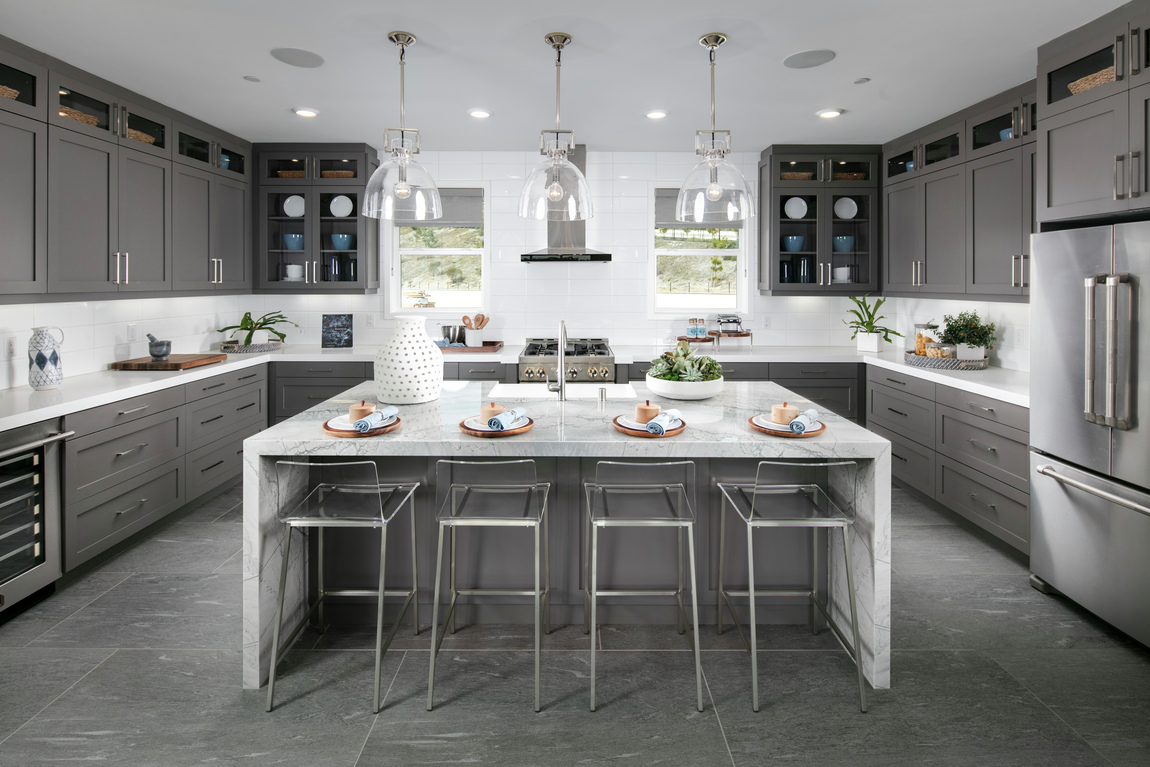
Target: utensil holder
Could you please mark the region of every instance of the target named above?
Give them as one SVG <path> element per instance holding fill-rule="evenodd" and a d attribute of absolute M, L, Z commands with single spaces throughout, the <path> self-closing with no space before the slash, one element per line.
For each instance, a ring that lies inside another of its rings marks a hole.
<path fill-rule="evenodd" d="M 470 329 L 464 328 L 464 342 L 467 347 L 482 347 L 484 342 L 484 330 L 480 329 Z"/>

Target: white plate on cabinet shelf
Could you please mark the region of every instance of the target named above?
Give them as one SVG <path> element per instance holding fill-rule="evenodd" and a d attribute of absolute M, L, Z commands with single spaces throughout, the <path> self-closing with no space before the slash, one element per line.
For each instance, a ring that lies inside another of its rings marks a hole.
<path fill-rule="evenodd" d="M 292 195 L 285 199 L 283 206 L 284 213 L 290 217 L 300 217 L 304 216 L 306 207 L 304 198 L 299 195 Z"/>
<path fill-rule="evenodd" d="M 858 209 L 857 203 L 852 199 L 848 197 L 843 197 L 835 202 L 833 209 L 837 217 L 841 219 L 852 219 L 857 215 Z"/>
<path fill-rule="evenodd" d="M 329 206 L 332 215 L 338 217 L 346 217 L 350 215 L 354 209 L 354 205 L 350 198 L 344 195 L 340 195 L 333 198 Z"/>
<path fill-rule="evenodd" d="M 784 205 L 784 213 L 791 219 L 801 219 L 805 217 L 808 209 L 806 202 L 801 197 L 790 197 Z"/>

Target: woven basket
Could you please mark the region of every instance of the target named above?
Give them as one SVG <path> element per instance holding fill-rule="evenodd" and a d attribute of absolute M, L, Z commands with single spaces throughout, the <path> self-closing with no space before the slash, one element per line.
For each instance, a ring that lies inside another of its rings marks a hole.
<path fill-rule="evenodd" d="M 156 139 L 155 137 L 145 132 L 130 128 L 128 128 L 127 133 L 128 138 L 142 142 L 151 145 L 155 143 Z"/>
<path fill-rule="evenodd" d="M 1115 67 L 1111 66 L 1086 77 L 1081 78 L 1068 84 L 1068 88 L 1071 93 L 1076 95 L 1107 83 L 1115 81 Z"/>
<path fill-rule="evenodd" d="M 321 178 L 355 178 L 355 171 L 345 170 L 328 170 L 326 171 L 321 171 Z"/>
<path fill-rule="evenodd" d="M 229 354 L 244 353 L 265 353 L 277 351 L 282 347 L 283 342 L 278 340 L 262 344 L 241 345 L 238 339 L 236 340 L 228 340 L 220 342 L 220 352 Z"/>
<path fill-rule="evenodd" d="M 904 353 L 904 362 L 909 365 L 926 368 L 961 371 L 967 371 L 986 370 L 989 365 L 989 360 L 985 358 L 977 360 L 962 360 L 955 358 L 940 358 L 918 357 L 913 350 Z"/>
<path fill-rule="evenodd" d="M 780 180 L 789 181 L 803 181 L 812 180 L 814 176 L 814 172 L 783 171 L 785 172 L 780 172 Z"/>
<path fill-rule="evenodd" d="M 285 171 L 277 171 L 277 178 L 285 178 L 300 179 L 305 178 L 305 171 L 301 170 L 289 170 Z"/>
<path fill-rule="evenodd" d="M 865 172 L 836 172 L 832 174 L 832 180 L 837 181 L 850 181 L 865 180 L 866 175 Z"/>
<path fill-rule="evenodd" d="M 70 119 L 92 126 L 99 126 L 99 118 L 93 115 L 61 105 L 59 108 L 59 114 Z"/>
<path fill-rule="evenodd" d="M 20 92 L 7 86 L 0 85 L 0 97 L 8 98 L 13 100 L 17 99 Z"/>

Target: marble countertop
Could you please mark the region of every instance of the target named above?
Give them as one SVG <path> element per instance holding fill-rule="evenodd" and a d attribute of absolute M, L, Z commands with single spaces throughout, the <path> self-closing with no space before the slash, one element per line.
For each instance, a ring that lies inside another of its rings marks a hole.
<path fill-rule="evenodd" d="M 315 455 L 366 456 L 387 455 L 544 457 L 549 456 L 625 457 L 876 458 L 890 449 L 887 440 L 851 422 L 829 413 L 825 415 L 827 431 L 807 439 L 780 438 L 756 432 L 746 420 L 785 400 L 805 409 L 813 404 L 776 384 L 767 382 L 727 382 L 721 395 L 702 401 L 674 401 L 653 395 L 640 383 L 633 384 L 640 400 L 649 399 L 667 409 L 678 408 L 688 428 L 676 437 L 658 439 L 628 436 L 615 430 L 610 422 L 615 415 L 633 413 L 635 400 L 609 400 L 601 409 L 597 400 L 569 400 L 562 404 L 551 398 L 518 400 L 500 396 L 501 405 L 522 405 L 535 423 L 530 432 L 501 438 L 472 437 L 460 431 L 459 422 L 476 414 L 494 384 L 490 382 L 445 382 L 441 398 L 431 403 L 400 406 L 401 429 L 378 437 L 353 439 L 330 437 L 320 429 L 325 420 L 347 412 L 347 406 L 362 399 L 375 402 L 374 386 L 370 381 L 245 440 L 245 455 Z"/>

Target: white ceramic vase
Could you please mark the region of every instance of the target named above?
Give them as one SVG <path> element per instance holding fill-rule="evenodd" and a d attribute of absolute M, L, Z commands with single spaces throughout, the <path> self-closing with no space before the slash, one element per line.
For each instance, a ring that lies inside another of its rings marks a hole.
<path fill-rule="evenodd" d="M 880 352 L 883 336 L 879 333 L 870 333 L 858 332 L 856 337 L 857 349 L 860 352 L 865 352 L 876 353 Z"/>
<path fill-rule="evenodd" d="M 55 389 L 62 381 L 63 377 L 60 350 L 64 336 L 63 331 L 56 327 L 35 327 L 29 341 L 28 348 L 29 365 L 28 370 L 29 385 L 35 390 L 39 391 Z M 60 332 L 59 342 L 51 333 L 52 329 Z"/>
<path fill-rule="evenodd" d="M 957 359 L 964 360 L 979 360 L 984 359 L 986 355 L 986 351 L 985 347 L 973 346 L 963 343 L 958 343 L 956 346 Z"/>
<path fill-rule="evenodd" d="M 439 348 L 428 335 L 425 329 L 425 317 L 415 315 L 397 315 L 395 331 L 377 353 L 374 365 L 374 375 L 377 397 L 381 404 L 412 404 L 433 401 L 440 397 L 443 379 L 443 355 Z"/>

